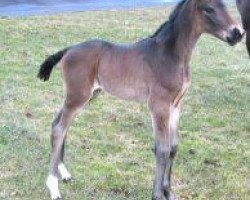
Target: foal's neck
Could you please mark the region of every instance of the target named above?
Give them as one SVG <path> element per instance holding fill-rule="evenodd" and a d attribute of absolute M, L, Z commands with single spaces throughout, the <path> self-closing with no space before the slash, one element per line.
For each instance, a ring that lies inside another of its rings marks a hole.
<path fill-rule="evenodd" d="M 186 66 L 190 61 L 192 54 L 194 48 L 200 36 L 200 34 L 195 33 L 197 32 L 192 32 L 193 31 L 189 32 L 183 32 L 178 38 L 176 42 L 176 46 L 174 50 L 175 54 L 178 55 L 179 61 Z"/>
<path fill-rule="evenodd" d="M 178 19 L 180 23 L 176 23 L 176 27 L 178 34 L 176 41 L 175 46 L 173 50 L 174 54 L 178 57 L 180 63 L 184 65 L 184 67 L 187 67 L 192 55 L 192 52 L 199 38 L 200 38 L 201 32 L 199 29 L 199 27 L 192 10 L 187 10 L 185 14 L 184 12 Z"/>

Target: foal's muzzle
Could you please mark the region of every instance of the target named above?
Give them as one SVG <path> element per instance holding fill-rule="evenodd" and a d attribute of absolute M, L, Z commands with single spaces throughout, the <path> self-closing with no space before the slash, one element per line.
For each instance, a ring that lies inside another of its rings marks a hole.
<path fill-rule="evenodd" d="M 232 29 L 231 30 L 226 38 L 227 42 L 231 45 L 235 45 L 237 43 L 241 41 L 245 33 L 243 29 L 241 28 L 235 27 Z"/>

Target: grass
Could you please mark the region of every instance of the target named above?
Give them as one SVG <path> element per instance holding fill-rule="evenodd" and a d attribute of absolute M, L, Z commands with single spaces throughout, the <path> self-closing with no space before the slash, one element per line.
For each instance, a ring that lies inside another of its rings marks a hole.
<path fill-rule="evenodd" d="M 169 12 L 169 8 L 157 8 L 126 11 L 111 11 L 89 12 L 51 16 L 0 19 L 0 154 L 0 199 L 11 200 L 48 199 L 48 194 L 44 183 L 48 172 L 50 145 L 50 125 L 54 114 L 59 108 L 62 103 L 62 80 L 58 69 L 54 70 L 51 80 L 46 83 L 40 82 L 36 77 L 39 66 L 46 56 L 66 46 L 92 38 L 98 38 L 125 43 L 129 43 L 152 34 L 157 27 L 165 20 Z M 181 119 L 180 130 L 181 139 L 173 173 L 173 187 L 180 199 L 209 200 L 249 200 L 249 133 L 250 129 L 249 122 L 250 117 L 249 108 L 250 97 L 249 72 L 250 63 L 243 43 L 233 48 L 222 42 L 209 36 L 203 36 L 199 42 L 194 52 L 191 64 L 192 74 L 192 85 L 186 97 Z M 92 102 L 75 121 L 71 128 L 68 136 L 67 155 L 68 166 L 76 180 L 68 185 L 60 184 L 60 188 L 65 199 L 85 200 L 94 199 L 103 200 L 150 199 L 154 168 L 154 157 L 151 151 L 153 140 L 150 118 L 146 106 L 138 103 L 119 100 L 106 94 L 101 94 L 98 99 Z M 235 8 L 230 11 L 236 13 Z"/>

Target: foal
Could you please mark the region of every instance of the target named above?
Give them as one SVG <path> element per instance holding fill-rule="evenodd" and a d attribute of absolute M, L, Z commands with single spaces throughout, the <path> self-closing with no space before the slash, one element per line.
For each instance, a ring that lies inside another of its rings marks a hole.
<path fill-rule="evenodd" d="M 202 33 L 209 33 L 220 39 L 233 45 L 240 41 L 243 34 L 243 30 L 229 15 L 222 0 L 182 0 L 176 7 L 166 22 L 151 36 L 131 45 L 123 46 L 100 40 L 88 41 L 65 49 L 47 58 L 41 66 L 38 77 L 44 81 L 48 80 L 53 67 L 61 60 L 61 69 L 66 91 L 64 105 L 56 117 L 52 125 L 52 148 L 50 172 L 47 183 L 52 199 L 61 199 L 58 187 L 58 171 L 63 180 L 68 180 L 72 177 L 63 163 L 64 145 L 67 131 L 77 111 L 89 101 L 94 91 L 98 88 L 100 88 L 109 93 L 122 99 L 142 101 L 146 103 L 151 113 L 153 128 L 155 136 L 155 150 L 156 160 L 155 179 L 153 188 L 152 199 L 155 200 L 173 199 L 170 188 L 170 179 L 172 164 L 176 153 L 178 136 L 177 132 L 181 103 L 184 95 L 190 83 L 189 67 L 189 63 L 194 46 Z"/>
<path fill-rule="evenodd" d="M 245 30 L 246 30 L 246 43 L 249 55 L 250 57 L 250 0 L 236 0 L 237 6 L 242 18 L 242 22 Z"/>

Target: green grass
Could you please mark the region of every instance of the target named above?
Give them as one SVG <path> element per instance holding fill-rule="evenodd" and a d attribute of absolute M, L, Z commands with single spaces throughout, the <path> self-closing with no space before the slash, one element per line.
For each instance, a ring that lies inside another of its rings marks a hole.
<path fill-rule="evenodd" d="M 111 11 L 89 12 L 51 16 L 0 19 L 0 154 L 0 199 L 11 200 L 48 199 L 48 192 L 45 187 L 45 180 L 48 173 L 50 145 L 49 139 L 51 122 L 54 114 L 60 107 L 63 101 L 62 82 L 59 70 L 55 69 L 49 82 L 45 83 L 39 81 L 36 76 L 40 64 L 46 56 L 66 46 L 92 38 L 99 38 L 122 43 L 128 43 L 136 41 L 152 33 L 167 17 L 170 8 L 157 8 L 152 9 L 125 11 Z M 194 52 L 191 63 L 192 75 L 192 85 L 186 97 L 182 113 L 180 128 L 181 139 L 173 173 L 173 187 L 180 199 L 211 200 L 249 200 L 249 175 L 248 171 L 249 163 L 249 131 L 250 73 L 249 68 L 250 62 L 246 54 L 244 43 L 231 48 L 226 44 L 209 36 L 203 36 L 199 42 Z M 106 94 L 101 94 L 98 99 L 91 102 L 73 124 L 68 135 L 67 156 L 68 166 L 76 181 L 67 185 L 60 184 L 61 193 L 66 199 L 83 200 L 96 199 L 100 200 L 151 199 L 151 192 L 154 168 L 154 157 L 151 151 L 153 140 L 150 118 L 146 106 L 138 103 L 119 100 Z M 230 10 L 235 13 L 235 9 Z"/>

